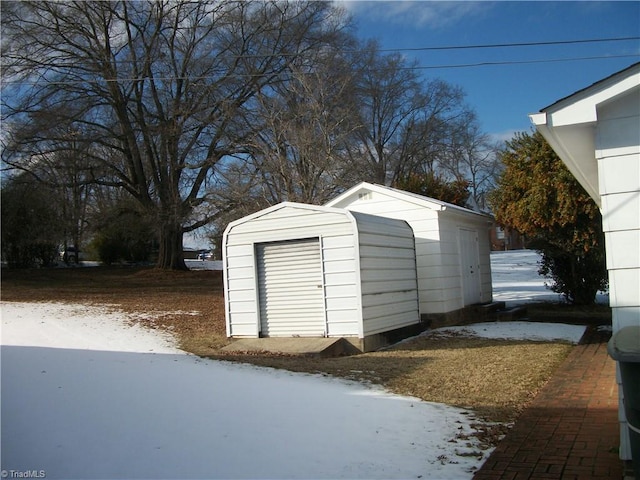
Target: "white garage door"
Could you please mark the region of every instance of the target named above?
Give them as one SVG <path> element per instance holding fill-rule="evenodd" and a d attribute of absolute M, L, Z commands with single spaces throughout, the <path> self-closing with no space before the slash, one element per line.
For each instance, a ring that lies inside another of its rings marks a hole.
<path fill-rule="evenodd" d="M 320 246 L 318 238 L 261 244 L 256 245 L 256 252 L 258 271 L 261 336 L 325 336 L 325 315 Z"/>

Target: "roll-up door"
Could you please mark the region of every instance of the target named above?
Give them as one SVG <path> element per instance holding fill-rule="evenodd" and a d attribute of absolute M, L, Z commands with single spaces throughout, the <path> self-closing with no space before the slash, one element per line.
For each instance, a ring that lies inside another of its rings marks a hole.
<path fill-rule="evenodd" d="M 256 245 L 259 291 L 261 336 L 325 336 L 325 312 L 320 245 L 318 238 L 260 244 Z"/>

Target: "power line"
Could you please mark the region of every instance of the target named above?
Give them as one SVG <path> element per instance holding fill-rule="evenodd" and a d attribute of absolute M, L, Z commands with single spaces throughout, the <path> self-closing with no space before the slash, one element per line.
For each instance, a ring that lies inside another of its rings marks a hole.
<path fill-rule="evenodd" d="M 640 57 L 640 52 L 633 54 L 608 55 L 581 57 L 574 57 L 550 59 L 490 61 L 433 65 L 418 65 L 401 68 L 405 70 L 426 70 L 468 68 L 473 68 L 491 66 L 502 66 L 532 64 L 555 63 L 578 61 L 600 60 L 622 58 L 635 58 Z M 586 39 L 574 40 L 516 43 L 452 46 L 424 47 L 389 49 L 378 50 L 381 52 L 402 51 L 416 51 L 495 48 L 518 47 L 604 42 L 640 40 L 640 37 L 620 37 L 616 38 Z M 156 77 L 152 79 L 159 81 L 185 80 L 200 81 L 213 79 L 221 76 L 235 78 L 256 78 L 263 74 L 234 73 L 226 74 L 220 71 L 219 75 L 176 77 L 178 76 Z M 69 80 L 57 81 L 44 81 L 50 84 L 66 85 L 64 84 L 126 82 L 143 81 L 148 78 L 123 77 L 112 79 L 86 79 L 74 81 Z M 25 85 L 34 85 L 43 83 L 38 81 L 28 82 L 14 82 L 4 80 L 2 84 Z M 237 58 L 247 58 L 258 57 L 258 55 L 245 55 Z M 282 58 L 295 54 L 282 54 Z M 129 61 L 117 61 L 123 63 Z"/>
<path fill-rule="evenodd" d="M 377 49 L 377 51 L 382 53 L 397 52 L 442 51 L 455 50 L 486 49 L 501 48 L 510 48 L 540 46 L 569 45 L 595 43 L 620 42 L 636 40 L 640 40 L 640 36 L 632 36 L 628 37 L 616 37 L 566 40 L 530 42 L 491 44 L 451 45 L 442 46 L 408 47 Z M 283 58 L 294 57 L 299 53 L 274 53 L 272 54 L 243 54 L 236 57 L 238 59 L 266 58 L 273 57 L 279 57 Z M 348 54 L 360 53 L 366 51 L 366 48 L 362 49 L 341 50 L 341 53 Z M 130 60 L 116 60 L 116 63 L 122 63 L 131 62 Z"/>
<path fill-rule="evenodd" d="M 600 39 L 581 39 L 558 41 L 524 42 L 520 43 L 485 44 L 470 45 L 448 46 L 417 47 L 405 48 L 381 49 L 380 52 L 407 51 L 430 51 L 453 50 L 476 49 L 504 48 L 517 47 L 542 46 L 594 43 L 614 42 L 623 41 L 640 40 L 640 37 L 635 36 L 633 37 L 599 38 Z"/>
<path fill-rule="evenodd" d="M 629 37 L 616 37 L 566 40 L 511 43 L 489 44 L 453 45 L 442 46 L 408 47 L 378 49 L 377 51 L 383 53 L 396 52 L 442 51 L 455 50 L 485 49 L 502 48 L 509 48 L 539 46 L 567 45 L 576 44 L 618 42 L 640 40 L 640 36 L 631 36 Z M 297 53 L 282 53 L 260 54 L 242 54 L 235 57 L 237 59 L 267 58 L 274 57 L 286 58 L 300 55 Z M 341 50 L 341 53 L 348 54 L 361 53 L 366 51 L 366 49 Z M 115 64 L 132 63 L 134 60 L 114 59 Z"/>
<path fill-rule="evenodd" d="M 186 76 L 180 77 L 176 76 L 156 77 L 141 77 L 137 78 L 133 77 L 126 77 L 111 79 L 94 79 L 51 81 L 46 80 L 29 82 L 24 82 L 2 81 L 6 85 L 36 85 L 44 83 L 51 85 L 70 85 L 86 83 L 111 83 L 145 81 L 149 80 L 160 81 L 173 81 L 177 80 L 202 81 L 214 79 L 227 78 L 257 78 L 263 76 L 263 74 L 254 74 L 232 73 L 226 74 L 222 71 L 219 75 L 201 76 Z M 555 59 L 521 60 L 509 61 L 487 61 L 470 63 L 452 64 L 446 64 L 422 66 L 421 65 L 401 68 L 403 70 L 428 70 L 469 68 L 473 68 L 491 66 L 504 66 L 530 64 L 557 63 L 577 61 L 604 60 L 608 59 L 631 58 L 636 58 L 640 57 L 640 53 L 632 54 L 580 57 L 574 57 Z"/>
<path fill-rule="evenodd" d="M 629 58 L 640 57 L 640 53 L 636 54 L 613 55 L 601 56 L 577 57 L 558 59 L 525 60 L 509 61 L 491 61 L 471 63 L 459 64 L 428 66 L 422 66 L 408 67 L 412 70 L 445 69 L 454 68 L 466 68 L 488 66 L 496 66 L 529 64 L 550 63 L 555 63 L 575 61 L 598 60 L 604 59 Z"/>

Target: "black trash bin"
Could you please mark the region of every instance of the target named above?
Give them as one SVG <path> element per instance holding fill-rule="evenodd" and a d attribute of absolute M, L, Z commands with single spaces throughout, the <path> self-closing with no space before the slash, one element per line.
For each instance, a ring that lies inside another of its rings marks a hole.
<path fill-rule="evenodd" d="M 640 325 L 625 327 L 615 332 L 608 344 L 608 354 L 619 363 L 624 400 L 624 409 L 628 424 L 632 455 L 632 459 L 635 478 L 640 480 Z"/>

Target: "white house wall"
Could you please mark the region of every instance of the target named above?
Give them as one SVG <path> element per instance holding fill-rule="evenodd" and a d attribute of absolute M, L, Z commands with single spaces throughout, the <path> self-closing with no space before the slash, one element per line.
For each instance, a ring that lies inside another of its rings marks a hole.
<path fill-rule="evenodd" d="M 626 326 L 637 326 L 640 321 L 640 136 L 640 117 L 638 109 L 640 102 L 640 89 L 636 88 L 627 94 L 605 103 L 597 108 L 598 118 L 596 133 L 596 149 L 595 153 L 598 166 L 598 177 L 606 247 L 613 329 L 617 331 Z M 621 388 L 619 388 L 621 429 L 621 459 L 631 459 L 630 441 L 623 406 L 624 402 Z"/>
<path fill-rule="evenodd" d="M 640 88 L 636 88 L 597 107 L 598 120 L 596 131 L 596 148 L 595 153 L 598 166 L 598 177 L 606 245 L 610 287 L 610 302 L 613 313 L 614 331 L 629 325 L 637 325 L 640 318 L 640 137 L 640 113 L 637 108 L 640 103 Z"/>

